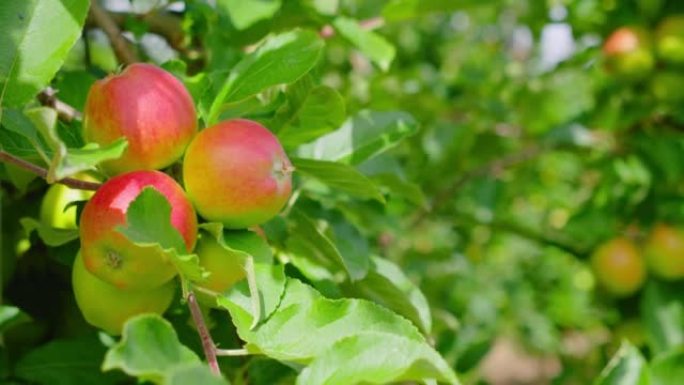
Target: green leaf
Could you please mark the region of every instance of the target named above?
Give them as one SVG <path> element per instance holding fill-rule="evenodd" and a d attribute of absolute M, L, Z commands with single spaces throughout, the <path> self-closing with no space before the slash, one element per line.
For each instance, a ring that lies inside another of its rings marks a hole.
<path fill-rule="evenodd" d="M 68 53 L 79 37 L 86 17 L 89 5 L 89 0 L 24 0 L 20 1 L 1 1 L 0 6 L 0 76 L 0 106 L 20 106 L 30 101 L 39 90 L 48 84 L 62 64 Z"/>
<path fill-rule="evenodd" d="M 396 52 L 395 47 L 391 44 L 383 37 L 369 30 L 365 29 L 355 20 L 344 17 L 336 17 L 332 24 L 336 31 L 343 37 L 356 47 L 374 63 L 384 71 L 388 70 L 395 56 Z"/>
<path fill-rule="evenodd" d="M 219 302 L 228 309 L 241 339 L 247 342 L 246 349 L 251 352 L 264 354 L 278 360 L 303 364 L 312 364 L 312 383 L 327 383 L 314 381 L 323 374 L 329 359 L 336 357 L 335 367 L 345 368 L 348 378 L 372 378 L 376 361 L 366 366 L 356 365 L 355 356 L 367 357 L 381 349 L 385 358 L 391 354 L 408 357 L 395 360 L 392 367 L 397 378 L 407 377 L 442 378 L 456 384 L 455 376 L 449 367 L 427 343 L 418 330 L 407 320 L 372 302 L 356 299 L 327 299 L 310 287 L 294 279 L 287 279 L 285 293 L 276 311 L 264 322 L 254 329 L 249 329 L 253 319 L 249 301 L 246 297 L 247 289 L 244 282 L 237 285 Z M 383 349 L 387 346 L 411 348 L 412 354 L 405 350 Z M 262 274 L 260 280 L 269 278 Z M 364 339 L 371 334 L 375 337 Z M 423 362 L 427 357 L 430 363 Z M 283 267 L 272 267 L 279 270 Z"/>
<path fill-rule="evenodd" d="M 454 1 L 432 0 L 392 0 L 386 4 L 382 12 L 383 17 L 391 21 L 399 21 L 407 19 L 419 17 L 431 13 L 440 12 L 449 13 L 475 4 L 480 5 L 484 5 L 492 2 L 492 0 L 468 0 Z"/>
<path fill-rule="evenodd" d="M 181 366 L 173 369 L 167 374 L 162 385 L 186 385 L 190 384 L 213 385 L 230 385 L 230 382 L 224 378 L 215 376 L 205 364 L 194 364 L 186 366 Z"/>
<path fill-rule="evenodd" d="M 657 356 L 656 356 L 650 364 L 652 380 L 651 385 L 679 385 L 684 377 L 684 346 L 677 349 Z"/>
<path fill-rule="evenodd" d="M 362 278 L 366 275 L 369 263 L 368 259 L 368 255 L 362 255 L 355 253 L 348 253 L 342 254 L 335 244 L 325 233 L 325 229 L 320 229 L 317 223 L 300 210 L 295 208 L 290 213 L 288 217 L 288 230 L 291 235 L 287 242 L 287 249 L 299 257 L 309 259 L 313 263 L 321 266 L 330 270 L 335 270 L 336 267 L 345 271 L 352 280 L 357 280 Z"/>
<path fill-rule="evenodd" d="M 30 321 L 30 317 L 20 309 L 16 307 L 12 306 L 4 305 L 0 305 L 0 333 L 3 333 L 12 327 L 18 324 L 24 323 Z"/>
<path fill-rule="evenodd" d="M 255 280 L 258 286 L 255 292 L 251 287 L 247 287 L 248 291 L 242 291 L 234 295 L 233 299 L 250 310 L 251 322 L 250 328 L 252 328 L 270 317 L 279 305 L 285 289 L 286 279 L 282 266 L 275 266 L 268 264 L 259 263 L 254 265 Z M 226 295 L 218 297 L 217 304 L 229 310 L 230 305 Z M 257 294 L 258 298 L 253 297 Z"/>
<path fill-rule="evenodd" d="M 358 164 L 383 152 L 395 146 L 405 138 L 417 132 L 417 125 L 412 116 L 404 112 L 397 111 L 391 112 L 377 112 L 365 110 L 350 118 L 337 130 L 328 134 L 309 144 L 301 146 L 298 153 L 301 157 L 332 161 L 337 161 L 352 164 Z"/>
<path fill-rule="evenodd" d="M 46 180 L 51 183 L 82 171 L 94 169 L 96 165 L 103 161 L 118 158 L 122 155 L 126 148 L 127 142 L 123 137 L 101 148 L 98 144 L 90 143 L 79 149 L 68 149 L 59 137 L 56 130 L 57 124 L 57 114 L 55 110 L 47 107 L 41 107 L 28 110 L 25 113 L 27 117 L 41 134 L 53 154 L 52 158 L 49 162 L 49 167 Z"/>
<path fill-rule="evenodd" d="M 684 344 L 684 299 L 681 294 L 684 290 L 684 283 L 667 283 L 654 280 L 649 280 L 643 293 L 641 300 L 641 317 L 644 323 L 650 347 L 655 354 L 668 351 L 671 349 Z"/>
<path fill-rule="evenodd" d="M 183 278 L 193 281 L 202 281 L 208 273 L 199 265 L 199 259 L 197 255 L 188 253 L 183 239 L 178 231 L 171 223 L 171 206 L 165 197 L 153 187 L 145 187 L 137 197 L 130 204 L 127 210 L 127 226 L 119 226 L 117 230 L 138 246 L 143 247 L 156 248 L 167 255 Z"/>
<path fill-rule="evenodd" d="M 272 251 L 266 241 L 253 231 L 247 230 L 233 230 L 225 229 L 222 223 L 212 222 L 199 224 L 199 228 L 204 230 L 217 240 L 220 245 L 230 252 L 238 254 L 243 254 L 245 258 L 249 255 L 253 256 L 256 263 L 271 264 L 273 259 Z"/>
<path fill-rule="evenodd" d="M 33 160 L 41 160 L 47 164 L 49 164 L 53 154 L 50 148 L 29 118 L 20 111 L 13 109 L 3 109 L 2 118 L 2 124 L 6 133 L 1 138 L 0 143 L 3 149 L 16 156 Z"/>
<path fill-rule="evenodd" d="M 130 318 L 124 326 L 122 339 L 108 350 L 101 368 L 106 371 L 114 369 L 119 369 L 129 375 L 157 383 L 162 383 L 169 372 L 183 365 L 199 363 L 200 359 L 193 351 L 181 344 L 175 331 L 170 323 L 157 315 L 151 314 L 146 314 Z"/>
<path fill-rule="evenodd" d="M 424 341 L 423 337 L 410 322 L 375 304 L 364 300 L 347 299 L 331 300 L 323 297 L 313 289 L 294 279 L 287 279 L 285 293 L 276 311 L 263 323 L 253 330 L 249 330 L 253 318 L 249 302 L 245 298 L 246 288 L 244 283 L 240 283 L 219 301 L 230 312 L 240 337 L 248 343 L 246 347 L 249 351 L 261 352 L 275 359 L 305 363 L 309 362 L 332 346 L 339 340 L 348 336 L 371 331 L 393 333 L 419 342 Z"/>
<path fill-rule="evenodd" d="M 336 129 L 345 121 L 345 107 L 344 100 L 338 92 L 327 86 L 319 86 L 310 89 L 303 97 L 296 98 L 288 97 L 288 103 L 278 110 L 273 128 L 281 142 L 287 148 L 295 147 L 300 144 L 309 142 Z"/>
<path fill-rule="evenodd" d="M 372 180 L 382 187 L 386 188 L 390 194 L 401 197 L 414 204 L 421 207 L 427 207 L 427 200 L 422 190 L 417 184 L 405 181 L 396 174 L 384 173 L 370 176 Z"/>
<path fill-rule="evenodd" d="M 385 200 L 377 185 L 370 179 L 356 169 L 349 165 L 332 161 L 298 158 L 290 158 L 297 172 L 312 177 L 335 190 L 341 191 L 360 198 L 367 199 L 374 199 L 385 204 Z"/>
<path fill-rule="evenodd" d="M 28 238 L 33 231 L 37 231 L 39 238 L 47 245 L 53 247 L 63 245 L 79 238 L 79 229 L 66 229 L 54 228 L 43 223 L 35 219 L 26 217 L 20 219 L 20 222 Z"/>
<path fill-rule="evenodd" d="M 368 384 L 383 384 L 403 381 L 432 379 L 451 384 L 459 383 L 451 369 L 435 350 L 428 345 L 405 337 L 385 333 L 369 332 L 347 337 L 339 341 L 305 368 L 297 378 L 296 385 L 342 385 L 363 383 Z"/>
<path fill-rule="evenodd" d="M 281 6 L 281 0 L 219 0 L 216 6 L 223 8 L 228 13 L 233 24 L 238 30 L 244 30 L 259 21 L 271 18 L 277 13 Z"/>
<path fill-rule="evenodd" d="M 386 259 L 373 256 L 371 260 L 371 265 L 367 275 L 361 280 L 348 285 L 346 293 L 355 296 L 360 296 L 380 304 L 408 318 L 426 334 L 430 332 L 432 327 L 432 320 L 429 305 L 424 295 L 420 290 L 404 273 L 396 264 Z"/>
<path fill-rule="evenodd" d="M 314 10 L 318 13 L 322 15 L 331 16 L 335 15 L 338 11 L 339 5 L 339 0 L 301 0 L 301 4 L 304 6 Z"/>
<path fill-rule="evenodd" d="M 118 384 L 122 379 L 120 374 L 115 373 L 103 374 L 100 367 L 106 348 L 93 336 L 88 338 L 61 340 L 54 340 L 29 352 L 16 363 L 15 375 L 23 380 L 38 384 L 62 385 L 83 384 Z"/>
<path fill-rule="evenodd" d="M 594 382 L 595 385 L 650 385 L 649 373 L 647 364 L 639 350 L 627 342 L 623 342 L 620 348 L 612 358 L 608 364 L 602 371 L 598 378 Z"/>
<path fill-rule="evenodd" d="M 296 30 L 269 37 L 255 52 L 249 54 L 236 65 L 221 86 L 211 105 L 209 112 L 209 124 L 215 123 L 218 118 L 225 103 L 235 102 L 256 94 L 270 87 L 295 82 L 311 70 L 320 57 L 324 44 L 321 38 L 315 32 L 303 30 Z"/>

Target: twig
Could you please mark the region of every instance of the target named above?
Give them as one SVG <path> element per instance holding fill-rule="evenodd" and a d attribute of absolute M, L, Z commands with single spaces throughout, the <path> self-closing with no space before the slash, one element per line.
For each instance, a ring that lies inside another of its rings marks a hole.
<path fill-rule="evenodd" d="M 448 203 L 453 195 L 472 179 L 494 173 L 499 173 L 506 169 L 536 157 L 543 153 L 547 147 L 536 145 L 532 145 L 519 152 L 497 159 L 468 171 L 444 189 L 436 193 L 431 205 L 427 208 L 420 211 L 411 223 L 411 227 L 414 227 L 423 221 L 427 216 L 430 213 L 438 210 Z"/>
<path fill-rule="evenodd" d="M 47 87 L 36 96 L 42 105 L 50 107 L 56 110 L 58 114 L 59 119 L 66 122 L 70 122 L 75 119 L 79 119 L 83 116 L 78 110 L 64 102 L 60 100 L 56 97 L 57 92 L 51 87 Z"/>
<path fill-rule="evenodd" d="M 49 171 L 44 168 L 14 156 L 0 149 L 0 161 L 13 164 L 23 169 L 33 173 L 45 179 Z M 84 190 L 96 190 L 102 185 L 98 183 L 84 181 L 69 177 L 58 180 L 54 183 L 62 184 L 72 188 Z"/>
<path fill-rule="evenodd" d="M 110 19 L 114 21 L 120 29 L 130 17 L 145 22 L 149 28 L 149 32 L 157 34 L 166 39 L 170 46 L 180 52 L 188 51 L 186 46 L 184 46 L 185 36 L 182 26 L 182 19 L 169 12 L 159 11 L 155 11 L 144 14 L 140 14 L 120 12 L 105 11 Z M 100 26 L 92 16 L 87 19 L 86 28 L 90 28 Z"/>
<path fill-rule="evenodd" d="M 220 370 L 217 359 L 217 349 L 205 322 L 200 308 L 194 293 L 190 291 L 187 297 L 188 306 L 189 306 L 193 320 L 196 326 L 201 339 L 203 349 L 211 371 L 216 375 L 220 376 Z"/>
<path fill-rule="evenodd" d="M 117 24 L 103 8 L 99 5 L 98 0 L 92 0 L 90 8 L 90 16 L 95 24 L 99 26 L 105 33 L 108 37 L 111 43 L 118 60 L 124 64 L 131 64 L 139 61 L 136 53 L 131 48 L 128 41 L 123 37 Z"/>

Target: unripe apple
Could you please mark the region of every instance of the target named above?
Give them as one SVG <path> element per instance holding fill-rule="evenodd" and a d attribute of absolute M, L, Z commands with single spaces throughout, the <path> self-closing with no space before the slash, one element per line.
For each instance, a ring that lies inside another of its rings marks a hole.
<path fill-rule="evenodd" d="M 56 228 L 69 229 L 75 229 L 77 212 L 76 207 L 72 206 L 65 210 L 66 206 L 73 202 L 88 200 L 94 193 L 93 191 L 74 189 L 62 184 L 53 184 L 48 189 L 41 203 L 40 214 L 41 221 L 45 224 Z M 86 174 L 81 174 L 76 176 L 76 178 L 84 181 L 97 182 L 95 178 L 91 177 Z"/>
<path fill-rule="evenodd" d="M 187 149 L 184 160 L 183 169 L 184 184 L 190 198 L 199 214 L 209 221 L 221 222 L 228 228 L 244 228 L 265 222 L 273 217 L 283 208 L 291 193 L 291 176 L 292 166 L 277 138 L 267 129 L 258 123 L 250 120 L 237 119 L 219 123 L 200 132 L 193 140 Z"/>
<path fill-rule="evenodd" d="M 171 207 L 171 223 L 179 232 L 183 238 L 188 250 L 193 250 L 197 235 L 197 220 L 195 212 L 180 186 L 170 176 L 158 171 L 136 171 L 114 177 L 102 185 L 84 207 L 80 223 L 80 235 L 82 252 L 85 265 L 88 270 L 99 278 L 121 289 L 138 290 L 155 288 L 169 281 L 176 273 L 174 266 L 162 252 L 153 252 L 153 248 L 137 246 L 116 229 L 127 223 L 126 214 L 130 203 L 138 196 L 145 187 L 151 186 L 165 196 Z"/>
<path fill-rule="evenodd" d="M 103 145 L 108 144 L 124 136 L 128 141 L 128 147 L 119 159 L 107 161 L 102 164 L 103 169 L 113 175 L 135 170 L 150 169 L 158 169 L 168 166 L 180 158 L 197 130 L 196 114 L 193 101 L 183 84 L 169 73 L 153 65 L 140 63 L 129 65 L 122 73 L 95 82 L 89 91 L 85 105 L 83 129 L 85 140 Z"/>
<path fill-rule="evenodd" d="M 221 246 L 213 236 L 207 234 L 203 234 L 198 241 L 195 252 L 199 257 L 200 265 L 210 273 L 209 277 L 205 280 L 199 283 L 199 285 L 217 293 L 221 293 L 230 287 L 235 283 L 245 278 L 245 272 L 243 254 L 238 252 L 234 252 Z"/>
<path fill-rule="evenodd" d="M 102 329 L 111 334 L 119 335 L 126 320 L 136 315 L 144 313 L 150 313 L 162 314 L 171 304 L 175 291 L 175 282 L 171 281 L 161 286 L 147 290 L 134 291 L 128 290 L 122 290 L 96 277 L 87 270 L 80 253 L 76 257 L 72 270 L 72 285 L 77 304 L 87 322 L 94 326 Z"/>
<path fill-rule="evenodd" d="M 610 293 L 616 296 L 628 296 L 639 290 L 642 286 L 646 277 L 646 268 L 642 257 L 637 248 L 632 241 L 627 238 L 622 237 L 615 238 L 603 244 L 596 249 L 591 258 L 591 265 L 598 282 Z"/>
<path fill-rule="evenodd" d="M 667 70 L 655 73 L 650 82 L 651 91 L 658 101 L 665 103 L 677 104 L 683 102 L 684 102 L 684 74 L 670 70 Z"/>
<path fill-rule="evenodd" d="M 648 34 L 644 29 L 633 27 L 623 27 L 614 31 L 606 40 L 603 46 L 603 52 L 606 59 L 606 66 L 608 70 L 618 76 L 634 80 L 643 78 L 651 72 L 655 65 L 655 61 L 650 46 L 650 39 Z"/>
<path fill-rule="evenodd" d="M 664 224 L 658 224 L 652 230 L 645 246 L 645 253 L 648 266 L 655 275 L 664 279 L 671 280 L 675 280 L 684 278 L 684 230 Z"/>
<path fill-rule="evenodd" d="M 656 36 L 656 47 L 658 56 L 667 63 L 678 65 L 684 64 L 684 14 L 680 14 L 667 17 L 660 24 L 657 29 Z"/>

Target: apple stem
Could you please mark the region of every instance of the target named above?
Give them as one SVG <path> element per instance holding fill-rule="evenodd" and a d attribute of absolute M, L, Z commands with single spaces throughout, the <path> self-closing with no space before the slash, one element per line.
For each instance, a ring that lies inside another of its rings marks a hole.
<path fill-rule="evenodd" d="M 189 291 L 187 298 L 188 305 L 194 322 L 196 326 L 201 339 L 203 349 L 211 371 L 216 375 L 220 376 L 220 370 L 217 359 L 217 349 L 206 324 L 194 292 Z"/>
<path fill-rule="evenodd" d="M 4 162 L 12 164 L 37 175 L 47 180 L 48 173 L 47 169 L 34 164 L 12 155 L 0 149 L 0 162 Z M 98 183 L 89 182 L 67 177 L 54 182 L 57 183 L 62 184 L 72 188 L 84 190 L 96 190 L 102 185 Z"/>

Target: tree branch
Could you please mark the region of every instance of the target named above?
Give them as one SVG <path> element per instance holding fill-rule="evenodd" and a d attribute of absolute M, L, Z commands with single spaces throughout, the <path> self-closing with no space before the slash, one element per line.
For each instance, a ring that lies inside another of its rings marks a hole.
<path fill-rule="evenodd" d="M 136 53 L 131 48 L 128 41 L 122 36 L 121 31 L 116 23 L 105 9 L 101 7 L 97 0 L 93 0 L 91 3 L 89 15 L 93 22 L 103 30 L 108 37 L 119 62 L 127 65 L 140 61 Z"/>
<path fill-rule="evenodd" d="M 47 177 L 48 171 L 44 168 L 14 156 L 0 149 L 0 161 L 12 164 L 37 175 L 45 179 Z M 75 189 L 88 190 L 96 190 L 102 185 L 98 183 L 84 181 L 73 178 L 64 178 L 55 182 L 56 183 L 62 184 Z"/>
<path fill-rule="evenodd" d="M 57 92 L 51 87 L 47 87 L 36 96 L 42 105 L 50 107 L 56 110 L 58 114 L 59 119 L 66 122 L 70 122 L 75 119 L 79 119 L 83 116 L 78 110 L 64 102 L 60 100 L 56 97 Z"/>
<path fill-rule="evenodd" d="M 181 52 L 188 50 L 184 45 L 185 35 L 182 26 L 182 19 L 169 12 L 159 11 L 155 11 L 144 14 L 140 14 L 121 12 L 105 11 L 109 18 L 114 21 L 120 29 L 125 24 L 127 19 L 132 18 L 145 22 L 149 28 L 149 32 L 157 34 L 165 38 L 171 47 Z M 86 27 L 91 28 L 100 26 L 92 16 L 87 19 Z"/>
<path fill-rule="evenodd" d="M 467 171 L 445 188 L 435 194 L 433 201 L 429 207 L 420 211 L 412 222 L 411 227 L 414 227 L 423 221 L 429 213 L 439 210 L 447 203 L 448 203 L 454 194 L 474 178 L 485 176 L 489 174 L 499 173 L 506 169 L 534 158 L 542 154 L 548 147 L 537 145 L 531 145 L 518 152 L 493 160 L 485 164 Z"/>
<path fill-rule="evenodd" d="M 187 297 L 188 306 L 189 306 L 193 320 L 197 328 L 202 344 L 203 349 L 211 371 L 216 375 L 220 375 L 220 370 L 217 359 L 217 349 L 205 322 L 200 308 L 195 295 L 191 290 Z"/>

